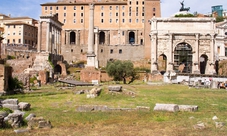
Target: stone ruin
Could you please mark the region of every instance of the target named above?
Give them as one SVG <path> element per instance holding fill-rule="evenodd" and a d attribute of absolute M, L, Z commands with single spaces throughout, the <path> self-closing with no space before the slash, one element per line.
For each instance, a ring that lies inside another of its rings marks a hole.
<path fill-rule="evenodd" d="M 19 102 L 18 99 L 6 99 L 4 100 L 0 100 L 0 107 L 5 108 L 7 108 L 13 111 L 12 113 L 9 113 L 5 111 L 0 111 L 0 128 L 2 128 L 6 127 L 6 124 L 9 124 L 12 128 L 17 129 L 23 126 L 24 121 L 23 119 L 25 115 L 25 111 L 26 111 L 30 110 L 31 104 L 30 104 L 26 102 Z M 19 130 L 13 130 L 17 133 L 26 132 L 34 128 L 51 128 L 52 126 L 50 121 L 45 119 L 41 117 L 36 117 L 36 115 L 32 113 L 25 118 L 25 120 L 29 123 L 27 123 L 28 125 L 27 129 Z"/>

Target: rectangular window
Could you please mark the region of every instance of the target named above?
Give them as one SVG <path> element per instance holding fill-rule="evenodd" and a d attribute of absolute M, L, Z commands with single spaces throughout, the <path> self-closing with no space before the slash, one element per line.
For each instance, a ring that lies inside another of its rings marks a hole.
<path fill-rule="evenodd" d="M 76 10 L 76 6 L 74 6 L 74 10 Z"/>
<path fill-rule="evenodd" d="M 118 6 L 116 6 L 116 10 L 118 10 Z"/>
<path fill-rule="evenodd" d="M 220 53 L 220 47 L 219 45 L 217 51 L 219 55 Z"/>
<path fill-rule="evenodd" d="M 142 5 L 144 5 L 144 1 L 142 1 Z"/>
<path fill-rule="evenodd" d="M 110 11 L 110 16 L 112 16 L 112 13 Z"/>
<path fill-rule="evenodd" d="M 21 43 L 21 39 L 18 39 L 18 43 Z"/>
<path fill-rule="evenodd" d="M 122 22 L 125 23 L 125 21 L 126 20 L 122 19 Z"/>
<path fill-rule="evenodd" d="M 119 49 L 119 54 L 122 54 L 122 49 Z"/>
<path fill-rule="evenodd" d="M 47 10 L 47 7 L 45 7 L 45 10 Z"/>
<path fill-rule="evenodd" d="M 136 12 L 138 12 L 138 7 L 136 7 Z"/>
<path fill-rule="evenodd" d="M 83 19 L 81 19 L 81 23 L 83 23 Z"/>
<path fill-rule="evenodd" d="M 111 7 L 110 5 L 109 10 L 112 10 L 112 6 Z"/>
<path fill-rule="evenodd" d="M 66 13 L 64 13 L 64 17 L 66 17 Z"/>
<path fill-rule="evenodd" d="M 103 53 L 103 49 L 101 49 L 101 53 Z"/>
<path fill-rule="evenodd" d="M 83 10 L 83 6 L 81 6 L 81 10 Z"/>
<path fill-rule="evenodd" d="M 129 19 L 129 23 L 131 23 L 131 19 Z"/>
<path fill-rule="evenodd" d="M 50 10 L 52 10 L 52 6 L 51 5 Z"/>
<path fill-rule="evenodd" d="M 56 10 L 58 10 L 58 6 L 57 5 Z"/>
<path fill-rule="evenodd" d="M 131 1 L 129 1 L 129 5 L 131 5 Z"/>
<path fill-rule="evenodd" d="M 122 31 L 122 36 L 124 36 L 124 31 Z"/>
<path fill-rule="evenodd" d="M 63 23 L 66 23 L 66 19 L 65 20 L 64 18 Z"/>
<path fill-rule="evenodd" d="M 104 8 L 104 6 L 101 6 L 101 10 L 105 9 Z"/>
<path fill-rule="evenodd" d="M 118 23 L 118 19 L 116 19 L 116 23 Z"/>
<path fill-rule="evenodd" d="M 129 16 L 131 16 L 131 12 L 130 11 Z"/>
<path fill-rule="evenodd" d="M 136 16 L 138 16 L 138 13 L 136 13 Z"/>
<path fill-rule="evenodd" d="M 66 6 L 64 6 L 64 10 L 66 10 Z"/>
<path fill-rule="evenodd" d="M 15 28 L 16 28 L 15 24 L 14 27 Z"/>
<path fill-rule="evenodd" d="M 110 19 L 110 23 L 112 23 L 112 19 Z"/>
<path fill-rule="evenodd" d="M 136 23 L 140 22 L 138 21 L 140 20 L 136 19 Z"/>
<path fill-rule="evenodd" d="M 111 49 L 110 52 L 111 55 L 113 53 L 113 49 Z"/>
<path fill-rule="evenodd" d="M 103 14 L 105 13 L 101 13 L 101 16 L 105 15 Z"/>
<path fill-rule="evenodd" d="M 116 13 L 116 16 L 118 16 L 118 13 Z"/>
<path fill-rule="evenodd" d="M 156 9 L 154 7 L 153 9 L 154 13 Z"/>
<path fill-rule="evenodd" d="M 83 17 L 83 13 L 81 13 L 81 17 Z"/>
<path fill-rule="evenodd" d="M 105 20 L 101 19 L 101 23 L 104 23 L 104 21 Z"/>
<path fill-rule="evenodd" d="M 76 15 L 76 13 L 74 13 L 74 18 Z"/>
<path fill-rule="evenodd" d="M 138 5 L 138 1 L 136 1 L 136 5 Z"/>
<path fill-rule="evenodd" d="M 125 15 L 123 11 L 122 16 L 124 16 Z"/>
<path fill-rule="evenodd" d="M 76 23 L 76 19 L 74 19 L 74 23 Z"/>
<path fill-rule="evenodd" d="M 142 13 L 142 16 L 144 16 L 144 13 Z"/>
<path fill-rule="evenodd" d="M 125 6 L 122 6 L 122 10 L 126 9 L 125 8 Z"/>
<path fill-rule="evenodd" d="M 142 23 L 144 23 L 144 19 L 142 19 Z"/>

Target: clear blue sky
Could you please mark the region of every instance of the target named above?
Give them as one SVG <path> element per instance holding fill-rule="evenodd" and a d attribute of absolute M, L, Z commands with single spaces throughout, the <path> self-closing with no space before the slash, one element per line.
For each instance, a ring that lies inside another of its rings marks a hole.
<path fill-rule="evenodd" d="M 28 16 L 35 19 L 39 19 L 39 17 L 41 13 L 41 8 L 40 4 L 50 2 L 57 2 L 57 0 L 0 0 L 0 13 L 8 15 L 9 14 L 11 14 L 12 17 L 27 16 Z M 185 0 L 184 1 L 185 7 L 190 7 L 190 12 L 193 13 L 196 11 L 199 13 L 201 13 L 206 14 L 211 12 L 211 6 L 219 5 L 223 5 L 223 9 L 226 9 L 227 11 L 227 0 Z M 161 9 L 162 17 L 168 17 L 177 12 L 178 12 L 181 6 L 180 2 L 184 0 L 182 0 L 161 0 Z"/>

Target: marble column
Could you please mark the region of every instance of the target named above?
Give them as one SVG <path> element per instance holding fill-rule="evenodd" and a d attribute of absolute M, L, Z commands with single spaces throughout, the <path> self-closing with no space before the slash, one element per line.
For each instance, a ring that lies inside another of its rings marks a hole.
<path fill-rule="evenodd" d="M 42 21 L 39 22 L 38 31 L 38 42 L 37 51 L 40 52 L 41 51 L 41 47 L 42 33 Z"/>
<path fill-rule="evenodd" d="M 99 34 L 97 31 L 95 34 L 95 49 L 94 50 L 96 55 L 95 60 L 95 66 L 97 69 L 99 64 L 98 63 L 98 50 L 99 52 L 98 44 L 99 46 L 98 42 L 99 44 L 98 40 Z"/>
<path fill-rule="evenodd" d="M 196 34 L 195 37 L 196 38 L 195 43 L 195 47 L 193 53 L 194 51 L 193 60 L 193 65 L 192 63 L 193 67 L 192 66 L 193 70 L 192 68 L 194 74 L 200 74 L 199 67 L 199 34 Z"/>
<path fill-rule="evenodd" d="M 89 27 L 88 40 L 88 44 L 87 59 L 87 67 L 95 67 L 95 57 L 96 55 L 94 53 L 94 47 L 93 49 L 94 43 L 94 4 L 92 3 L 90 4 L 89 5 Z"/>
<path fill-rule="evenodd" d="M 214 34 L 209 35 L 211 36 L 210 41 L 210 62 L 209 63 L 210 67 L 208 71 L 206 69 L 206 74 L 209 70 L 209 74 L 216 74 L 215 67 L 215 58 L 214 54 L 215 56 L 214 45 Z"/>
<path fill-rule="evenodd" d="M 174 54 L 173 51 L 174 53 L 173 46 L 173 34 L 169 33 L 169 42 L 168 40 L 169 43 L 168 44 L 169 52 L 165 54 L 167 54 L 167 71 L 169 72 L 173 72 L 174 67 L 173 69 L 174 65 L 174 57 L 173 59 Z"/>
<path fill-rule="evenodd" d="M 157 33 L 153 33 L 152 35 L 151 33 L 151 72 L 155 74 L 156 73 L 158 73 L 157 64 Z"/>
<path fill-rule="evenodd" d="M 50 22 L 45 22 L 47 23 L 46 36 L 46 52 L 49 52 L 49 48 L 50 44 L 49 46 L 50 42 Z"/>

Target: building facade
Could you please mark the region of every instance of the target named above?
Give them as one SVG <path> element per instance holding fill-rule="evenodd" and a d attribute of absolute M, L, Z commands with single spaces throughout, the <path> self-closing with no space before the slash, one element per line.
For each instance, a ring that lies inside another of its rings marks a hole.
<path fill-rule="evenodd" d="M 127 0 L 115 1 L 111 0 L 105 1 L 101 0 L 97 1 L 91 1 L 89 0 L 85 1 L 79 0 L 75 1 L 69 0 L 58 0 L 57 2 L 41 4 L 42 8 L 42 15 L 58 14 L 59 19 L 63 24 L 61 37 L 62 39 L 62 50 L 61 54 L 63 55 L 65 60 L 69 63 L 76 62 L 82 60 L 86 60 L 88 48 L 88 44 L 89 16 L 89 4 L 93 2 L 94 8 L 94 42 L 95 52 L 96 58 L 98 62 L 99 67 L 104 67 L 108 60 L 118 59 L 123 60 L 130 60 L 140 62 L 143 60 L 149 60 L 150 58 L 151 50 L 149 33 L 150 27 L 148 20 L 153 17 L 161 17 L 160 8 L 160 0 Z"/>
<path fill-rule="evenodd" d="M 151 25 L 151 29 L 150 33 L 151 37 L 151 71 L 153 72 L 166 71 L 166 73 L 177 73 L 175 72 L 183 73 L 206 74 L 215 74 L 216 72 L 214 68 L 215 66 L 215 62 L 217 59 L 215 44 L 216 33 L 215 28 L 215 18 L 152 18 L 150 21 Z"/>
<path fill-rule="evenodd" d="M 225 20 L 225 21 L 217 23 L 216 26 L 217 37 L 216 38 L 216 54 L 218 54 L 219 58 L 219 60 L 223 60 L 227 59 L 227 20 Z"/>
<path fill-rule="evenodd" d="M 26 45 L 24 44 L 31 46 L 36 47 L 37 43 L 37 39 L 38 27 L 36 26 L 37 24 L 37 20 L 27 17 L 12 17 L 1 14 L 0 15 L 0 27 L 3 27 L 4 29 L 4 33 L 3 38 L 4 36 L 3 44 L 7 45 L 11 44 Z"/>

